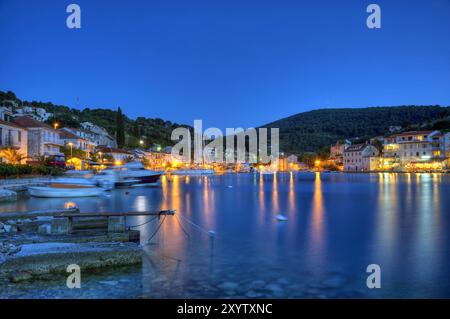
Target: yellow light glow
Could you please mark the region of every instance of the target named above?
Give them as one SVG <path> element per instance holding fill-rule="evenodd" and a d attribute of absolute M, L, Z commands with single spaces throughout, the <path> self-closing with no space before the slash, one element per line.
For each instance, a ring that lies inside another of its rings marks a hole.
<path fill-rule="evenodd" d="M 120 161 L 116 161 L 115 160 L 114 165 L 118 166 L 122 165 L 122 162 Z"/>

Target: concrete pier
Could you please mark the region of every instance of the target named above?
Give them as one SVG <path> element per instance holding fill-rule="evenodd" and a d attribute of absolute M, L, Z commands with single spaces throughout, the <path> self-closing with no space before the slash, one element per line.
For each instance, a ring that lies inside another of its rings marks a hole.
<path fill-rule="evenodd" d="M 124 216 L 109 216 L 108 219 L 108 232 L 125 232 L 126 230 L 126 217 Z"/>
<path fill-rule="evenodd" d="M 70 218 L 60 218 L 56 217 L 58 218 L 53 218 L 51 222 L 51 233 L 54 234 L 70 234 L 72 231 L 72 219 Z"/>

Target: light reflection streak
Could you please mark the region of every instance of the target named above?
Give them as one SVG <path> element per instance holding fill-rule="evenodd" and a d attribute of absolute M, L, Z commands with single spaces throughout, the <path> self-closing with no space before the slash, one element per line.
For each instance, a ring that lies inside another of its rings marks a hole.
<path fill-rule="evenodd" d="M 320 254 L 318 255 L 324 256 L 323 252 L 324 236 L 324 214 L 325 212 L 323 202 L 322 183 L 319 172 L 315 173 L 314 189 L 311 215 L 312 213 L 311 224 L 311 233 L 312 245 L 314 249 L 314 252 Z"/>

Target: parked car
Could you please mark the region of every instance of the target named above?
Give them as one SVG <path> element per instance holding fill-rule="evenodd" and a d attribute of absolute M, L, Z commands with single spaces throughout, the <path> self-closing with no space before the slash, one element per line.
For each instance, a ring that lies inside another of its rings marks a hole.
<path fill-rule="evenodd" d="M 46 158 L 46 161 L 47 165 L 52 166 L 64 168 L 66 167 L 66 160 L 64 155 L 51 155 Z"/>

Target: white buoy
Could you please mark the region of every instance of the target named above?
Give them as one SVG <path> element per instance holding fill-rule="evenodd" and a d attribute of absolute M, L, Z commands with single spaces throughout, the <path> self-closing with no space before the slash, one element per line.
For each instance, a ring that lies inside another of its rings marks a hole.
<path fill-rule="evenodd" d="M 226 186 L 229 188 L 233 188 L 233 186 L 231 185 Z"/>
<path fill-rule="evenodd" d="M 211 237 L 214 237 L 216 234 L 217 233 L 213 230 L 209 230 L 208 233 Z"/>
<path fill-rule="evenodd" d="M 277 220 L 280 221 L 286 221 L 288 220 L 287 217 L 284 216 L 280 214 L 279 213 L 276 217 Z"/>

